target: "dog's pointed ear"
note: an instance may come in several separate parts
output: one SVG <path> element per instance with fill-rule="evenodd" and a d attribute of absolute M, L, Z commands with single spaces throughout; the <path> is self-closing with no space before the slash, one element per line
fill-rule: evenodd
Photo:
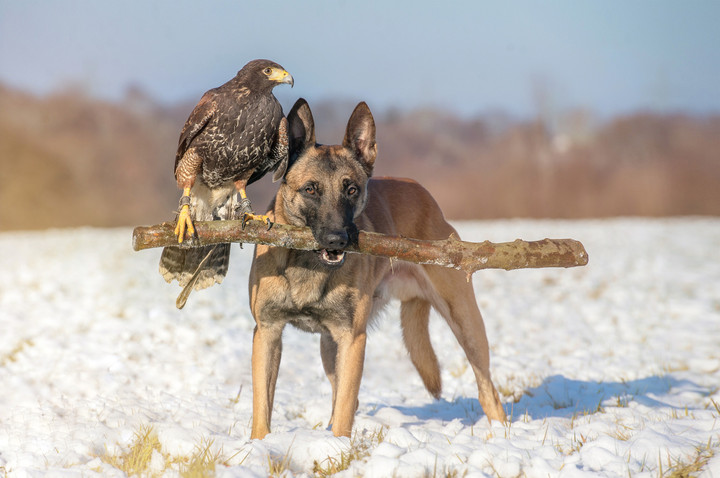
<path fill-rule="evenodd" d="M 362 102 L 357 105 L 348 122 L 345 137 L 343 141 L 343 146 L 354 151 L 356 158 L 360 161 L 368 175 L 371 176 L 377 154 L 377 146 L 375 137 L 376 133 L 376 129 L 373 116 L 369 108 L 365 102 Z"/>
<path fill-rule="evenodd" d="M 309 105 L 305 99 L 299 98 L 295 103 L 287 116 L 289 131 L 289 154 L 291 158 L 296 156 L 304 149 L 309 146 L 315 146 L 315 141 L 314 120 Z"/>

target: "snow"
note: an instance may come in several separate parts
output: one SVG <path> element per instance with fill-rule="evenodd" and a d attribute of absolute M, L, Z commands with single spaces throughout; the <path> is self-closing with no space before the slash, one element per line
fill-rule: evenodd
<path fill-rule="evenodd" d="M 247 277 L 253 247 L 234 248 L 229 275 L 221 286 L 193 293 L 182 312 L 173 307 L 180 288 L 167 285 L 157 272 L 159 250 L 132 252 L 130 229 L 80 229 L 0 234 L 0 464 L 0 476 L 124 476 L 102 458 L 127 451 L 138 431 L 151 425 L 162 448 L 153 453 L 148 472 L 177 477 L 181 467 L 167 458 L 189 456 L 205 445 L 220 457 L 217 476 L 266 476 L 271 462 L 287 464 L 286 476 L 311 476 L 316 462 L 323 466 L 362 443 L 366 452 L 337 476 L 530 476 L 656 476 L 679 462 L 693 462 L 700 451 L 710 457 L 700 476 L 720 478 L 720 252 L 720 219 L 706 218 L 579 220 L 575 221 L 489 221 L 457 223 L 460 234 L 466 240 L 512 241 L 570 237 L 583 242 L 591 258 L 587 268 L 476 272 L 473 279 L 490 341 L 493 379 L 512 424 L 488 423 L 478 404 L 473 374 L 451 332 L 437 315 L 431 318 L 431 333 L 443 371 L 443 397 L 436 401 L 425 391 L 401 343 L 397 304 L 390 307 L 370 333 L 354 438 L 336 438 L 326 429 L 332 395 L 319 358 L 319 337 L 287 328 L 273 416 L 273 432 L 264 440 L 249 440 L 252 408 L 250 359 L 253 322 L 248 305 Z"/>

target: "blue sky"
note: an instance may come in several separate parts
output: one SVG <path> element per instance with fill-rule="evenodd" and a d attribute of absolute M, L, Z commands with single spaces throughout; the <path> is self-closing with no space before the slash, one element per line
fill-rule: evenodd
<path fill-rule="evenodd" d="M 137 84 L 162 101 L 197 100 L 202 92 L 226 81 L 249 60 L 263 57 L 278 61 L 295 76 L 295 89 L 277 88 L 276 94 L 286 106 L 300 95 L 311 101 L 328 98 L 369 101 L 371 108 L 435 106 L 470 115 L 499 110 L 517 115 L 532 115 L 538 110 L 539 96 L 555 110 L 584 107 L 604 117 L 639 110 L 720 113 L 720 1 L 508 1 L 498 2 L 468 1 L 289 1 L 89 0 L 0 0 L 0 82 L 41 94 L 80 84 L 96 97 L 121 99 L 129 83 Z"/>

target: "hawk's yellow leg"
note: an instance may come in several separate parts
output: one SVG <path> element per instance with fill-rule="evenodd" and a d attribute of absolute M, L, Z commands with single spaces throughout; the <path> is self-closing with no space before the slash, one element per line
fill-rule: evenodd
<path fill-rule="evenodd" d="M 268 215 L 257 215 L 251 212 L 244 212 L 243 224 L 252 219 L 261 221 L 266 224 L 269 228 L 273 225 Z M 239 192 L 242 200 L 247 199 L 247 195 L 244 187 L 239 190 Z"/>
<path fill-rule="evenodd" d="M 182 243 L 187 232 L 187 236 L 192 236 L 195 232 L 193 224 L 190 216 L 189 205 L 190 188 L 186 187 L 183 191 L 183 195 L 180 201 L 181 207 L 177 221 L 177 224 L 174 232 L 178 237 L 178 243 Z"/>

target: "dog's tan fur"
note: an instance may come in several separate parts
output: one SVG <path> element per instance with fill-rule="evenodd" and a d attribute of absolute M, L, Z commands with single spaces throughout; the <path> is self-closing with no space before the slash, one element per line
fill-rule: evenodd
<path fill-rule="evenodd" d="M 274 393 L 281 353 L 281 333 L 287 323 L 321 335 L 321 358 L 333 391 L 331 424 L 334 435 L 350 436 L 358 400 L 358 394 L 363 368 L 368 321 L 392 298 L 400 299 L 402 335 L 411 359 L 429 392 L 438 399 L 441 392 L 440 369 L 428 334 L 428 319 L 431 306 L 445 318 L 465 352 L 476 377 L 480 402 L 489 420 L 505 421 L 505 413 L 490 377 L 488 344 L 482 317 L 476 303 L 473 288 L 463 272 L 436 266 L 423 266 L 360 254 L 347 254 L 342 265 L 323 263 L 316 251 L 301 251 L 257 245 L 249 280 L 251 308 L 256 321 L 252 352 L 253 402 L 252 438 L 262 438 L 269 433 Z M 343 144 L 334 146 L 316 145 L 312 115 L 306 102 L 300 99 L 288 115 L 292 161 L 271 208 L 270 217 L 276 222 L 311 227 L 317 241 L 329 249 L 340 249 L 355 237 L 357 229 L 424 239 L 444 239 L 455 233 L 430 194 L 415 181 L 390 178 L 370 179 L 376 155 L 374 120 L 366 104 L 360 103 L 351 116 Z"/>

